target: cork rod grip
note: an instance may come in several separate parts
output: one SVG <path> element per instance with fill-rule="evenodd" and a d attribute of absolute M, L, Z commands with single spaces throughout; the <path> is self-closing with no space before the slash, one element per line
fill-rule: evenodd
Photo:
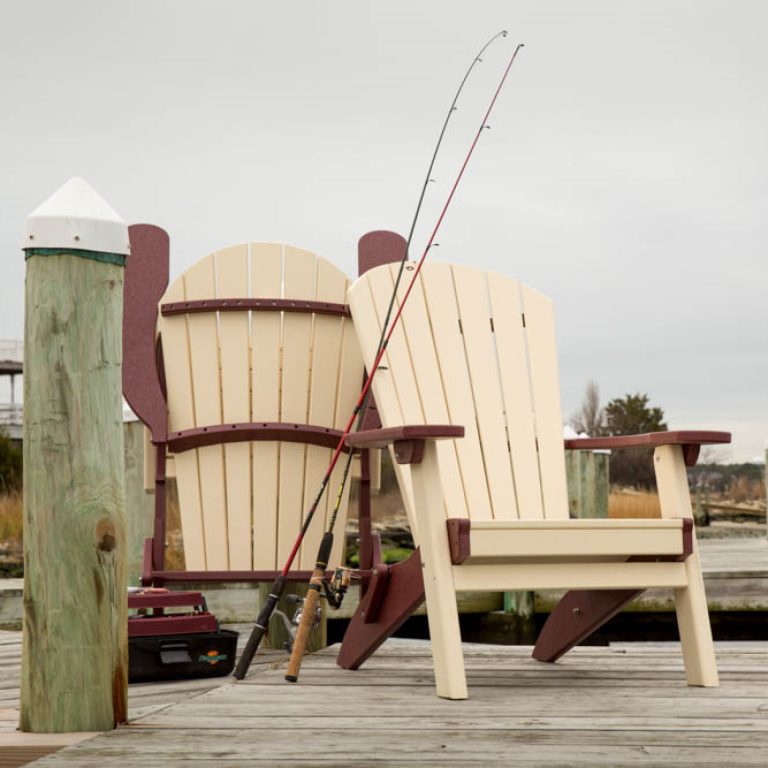
<path fill-rule="evenodd" d="M 309 640 L 320 595 L 320 591 L 325 570 L 316 568 L 310 581 L 308 590 L 305 599 L 300 624 L 294 642 L 291 656 L 285 678 L 288 682 L 297 682 L 301 665 Z"/>

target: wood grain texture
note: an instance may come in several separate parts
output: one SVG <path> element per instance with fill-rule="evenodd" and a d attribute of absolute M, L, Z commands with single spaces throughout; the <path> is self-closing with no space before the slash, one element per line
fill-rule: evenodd
<path fill-rule="evenodd" d="M 144 543 L 145 539 L 152 536 L 154 515 L 154 496 L 147 493 L 144 484 L 144 453 L 149 442 L 144 442 L 146 429 L 140 421 L 123 423 L 125 474 L 125 514 L 127 543 L 126 550 L 126 577 L 128 586 L 139 586 L 142 569 Z"/>
<path fill-rule="evenodd" d="M 335 664 L 336 646 L 305 658 L 300 685 L 291 687 L 283 681 L 285 655 L 259 652 L 248 677 L 236 685 L 225 679 L 130 686 L 131 727 L 68 746 L 45 760 L 49 766 L 143 766 L 157 762 L 170 766 L 214 764 L 287 767 L 312 765 L 345 766 L 508 766 L 512 757 L 521 765 L 568 765 L 576 768 L 693 765 L 704 768 L 764 765 L 768 741 L 768 644 L 719 644 L 723 683 L 720 689 L 688 688 L 680 684 L 681 664 L 677 644 L 628 643 L 606 647 L 577 648 L 557 665 L 546 665 L 530 660 L 530 647 L 467 645 L 465 654 L 471 699 L 448 702 L 434 698 L 429 645 L 424 641 L 389 640 L 361 671 L 340 670 Z M 12 719 L 16 702 L 10 697 L 0 710 L 0 733 L 10 732 L 12 720 L 3 721 L 1 713 L 8 711 Z M 341 717 L 328 701 L 365 701 L 365 707 L 351 707 Z M 0 690 L 12 690 L 14 675 L 0 667 Z M 19 639 L 4 644 L 0 633 L 0 652 L 7 647 L 10 661 L 19 651 Z"/>
<path fill-rule="evenodd" d="M 24 533 L 25 567 L 24 623 L 25 633 L 20 727 L 24 731 L 108 730 L 126 717 L 127 655 L 124 494 L 124 470 L 121 381 L 122 268 L 64 254 L 42 257 L 34 256 L 27 261 L 25 306 Z"/>

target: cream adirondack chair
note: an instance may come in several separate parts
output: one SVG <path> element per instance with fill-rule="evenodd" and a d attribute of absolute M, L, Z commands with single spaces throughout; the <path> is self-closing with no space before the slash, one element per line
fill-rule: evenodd
<path fill-rule="evenodd" d="M 155 458 L 150 467 L 156 498 L 154 536 L 146 541 L 142 581 L 146 584 L 210 581 L 265 581 L 273 579 L 284 563 L 359 394 L 363 376 L 363 365 L 345 301 L 349 280 L 336 266 L 308 251 L 277 243 L 247 243 L 220 250 L 198 261 L 168 287 L 168 237 L 157 227 L 138 225 L 130 228 L 132 250 L 126 274 L 124 338 L 124 394 L 151 432 Z M 165 568 L 165 486 L 167 459 L 172 454 L 178 491 L 186 571 Z M 307 581 L 314 566 L 319 542 L 336 498 L 342 467 L 340 461 L 288 578 Z M 370 233 L 361 245 L 360 263 L 364 268 L 402 257 L 404 240 L 390 232 Z M 368 500 L 365 487 L 360 495 L 361 559 L 369 565 L 373 558 Z M 337 535 L 331 563 L 341 563 L 350 484 L 346 485 L 336 526 Z"/>
<path fill-rule="evenodd" d="M 552 661 L 603 623 L 640 590 L 651 587 L 673 587 L 688 683 L 715 687 L 718 678 L 686 478 L 686 463 L 694 462 L 701 443 L 729 442 L 728 433 L 674 432 L 601 440 L 568 440 L 567 448 L 655 445 L 654 459 L 663 518 L 637 520 L 569 519 L 553 311 L 549 299 L 509 277 L 464 266 L 426 262 L 372 385 L 384 428 L 350 436 L 348 443 L 362 448 L 394 444 L 400 483 L 419 552 L 399 573 L 374 573 L 374 581 L 345 637 L 338 663 L 356 668 L 411 611 L 425 592 L 438 696 L 455 699 L 468 697 L 455 593 L 460 590 L 493 591 L 565 588 L 571 591 L 550 618 L 533 655 Z M 365 362 L 370 365 L 376 352 L 386 305 L 394 285 L 394 269 L 384 266 L 367 273 L 353 284 L 348 297 Z"/>

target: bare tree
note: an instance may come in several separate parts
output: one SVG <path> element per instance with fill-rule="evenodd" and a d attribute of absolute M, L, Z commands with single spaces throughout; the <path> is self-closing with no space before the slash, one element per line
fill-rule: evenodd
<path fill-rule="evenodd" d="M 603 429 L 605 420 L 605 414 L 604 410 L 600 405 L 599 388 L 594 380 L 590 380 L 587 384 L 583 401 L 579 409 L 571 416 L 570 425 L 579 433 L 585 433 L 590 436 L 595 436 L 600 435 Z"/>

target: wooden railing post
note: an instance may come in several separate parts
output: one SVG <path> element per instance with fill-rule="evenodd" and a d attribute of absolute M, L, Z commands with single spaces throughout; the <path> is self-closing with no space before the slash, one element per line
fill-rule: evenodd
<path fill-rule="evenodd" d="M 123 266 L 128 250 L 128 227 L 85 181 L 73 178 L 28 217 L 24 246 L 26 257 L 24 387 L 24 631 L 20 729 L 35 732 L 104 731 L 127 719 L 127 609 L 125 573 L 124 472 L 121 385 L 121 335 Z"/>
<path fill-rule="evenodd" d="M 125 471 L 126 547 L 126 581 L 129 586 L 140 586 L 141 580 L 145 540 L 152 536 L 154 519 L 154 497 L 145 490 L 145 445 L 144 426 L 139 420 L 128 420 L 123 423 Z"/>

